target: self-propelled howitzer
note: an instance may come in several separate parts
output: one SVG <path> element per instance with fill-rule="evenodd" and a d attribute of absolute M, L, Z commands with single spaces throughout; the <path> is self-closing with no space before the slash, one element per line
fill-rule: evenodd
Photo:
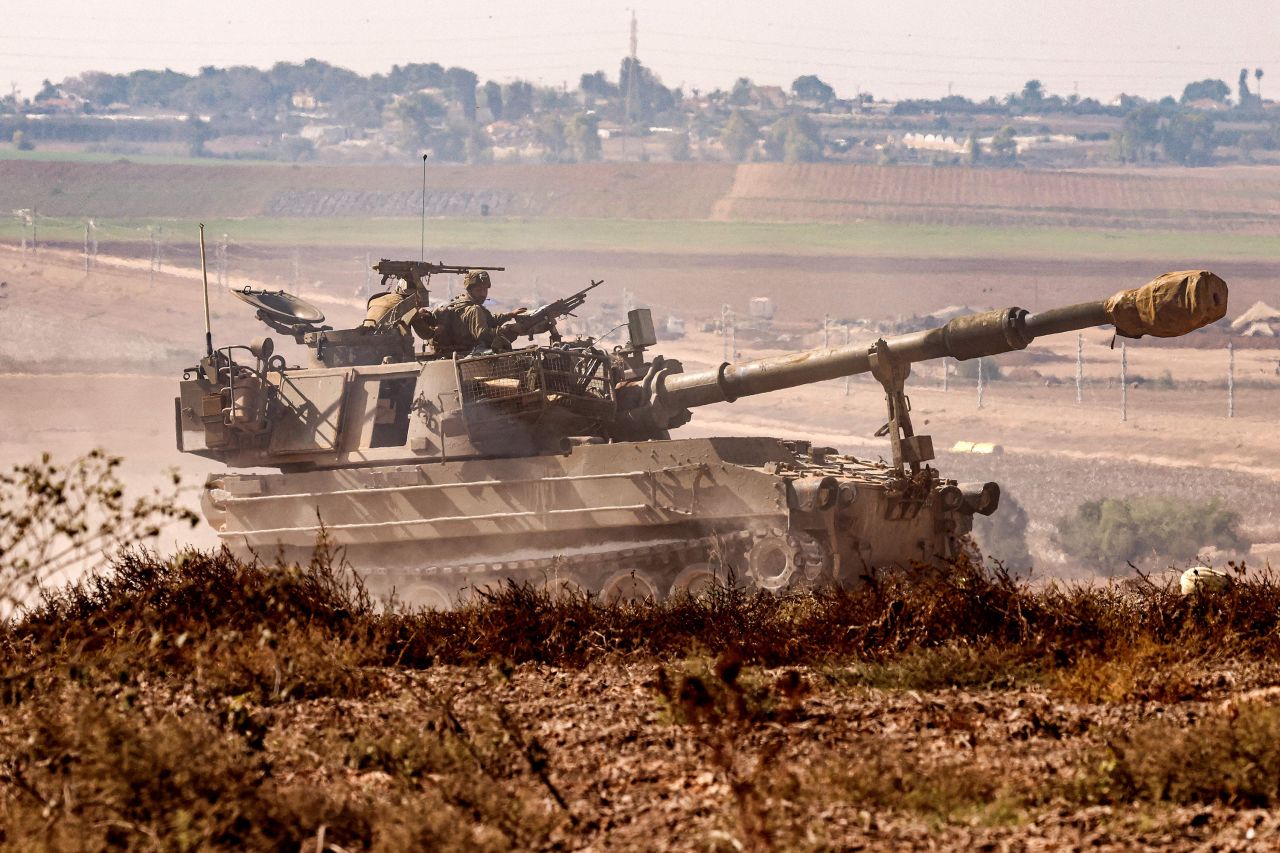
<path fill-rule="evenodd" d="M 913 431 L 903 386 L 913 363 L 945 357 L 963 360 L 1022 349 L 1038 336 L 1108 324 L 1127 337 L 1181 335 L 1225 316 L 1227 285 L 1211 273 L 1185 271 L 1102 300 L 1032 314 L 1017 308 L 958 317 L 940 328 L 877 340 L 873 344 L 802 352 L 685 373 L 678 361 L 647 353 L 655 342 L 647 311 L 631 312 L 629 344 L 605 353 L 589 340 L 447 359 L 425 354 L 338 366 L 287 367 L 267 344 L 220 350 L 187 373 L 177 405 L 180 449 L 219 460 L 232 468 L 276 467 L 279 474 L 224 473 L 211 477 L 203 505 L 223 541 L 234 549 L 304 559 L 323 530 L 376 592 L 390 591 L 416 602 L 448 607 L 472 589 L 511 579 L 619 597 L 660 596 L 697 589 L 720 576 L 775 591 L 799 584 L 854 584 L 873 567 L 943 564 L 964 549 L 974 514 L 995 512 L 1000 498 L 996 483 L 959 484 L 931 468 L 932 442 Z M 752 437 L 670 438 L 697 407 L 859 373 L 871 373 L 885 388 L 892 462 L 862 460 L 800 440 Z"/>

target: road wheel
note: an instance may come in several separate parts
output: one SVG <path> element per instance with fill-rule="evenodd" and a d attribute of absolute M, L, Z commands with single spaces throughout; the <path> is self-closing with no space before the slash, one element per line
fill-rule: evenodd
<path fill-rule="evenodd" d="M 415 610 L 420 609 L 440 611 L 446 611 L 452 609 L 453 603 L 452 598 L 444 588 L 438 584 L 425 582 L 412 585 L 399 592 L 397 597 L 408 607 Z"/>
<path fill-rule="evenodd" d="M 719 586 L 727 586 L 728 581 L 725 570 L 718 561 L 691 563 L 679 573 L 672 584 L 670 595 L 673 597 L 684 594 L 694 598 L 703 595 Z"/>
<path fill-rule="evenodd" d="M 774 532 L 765 535 L 756 540 L 747 555 L 747 564 L 748 574 L 758 587 L 771 591 L 780 591 L 790 585 L 792 578 L 800 565 L 798 548 L 785 534 Z"/>
<path fill-rule="evenodd" d="M 660 600 L 657 586 L 643 573 L 632 571 L 617 572 L 609 578 L 601 589 L 600 598 L 605 604 L 626 603 L 636 603 L 648 600 Z"/>
<path fill-rule="evenodd" d="M 554 600 L 563 601 L 584 598 L 589 587 L 575 573 L 557 571 L 548 573 L 545 588 Z"/>

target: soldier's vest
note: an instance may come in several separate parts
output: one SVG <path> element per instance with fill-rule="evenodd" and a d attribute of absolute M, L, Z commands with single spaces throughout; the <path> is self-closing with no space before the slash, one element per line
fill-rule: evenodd
<path fill-rule="evenodd" d="M 362 325 L 369 327 L 375 327 L 404 299 L 403 295 L 394 291 L 387 291 L 373 296 L 367 301 L 366 316 Z"/>
<path fill-rule="evenodd" d="M 433 345 L 436 353 L 447 357 L 457 353 L 469 354 L 477 343 L 462 320 L 461 311 L 471 300 L 464 296 L 459 296 L 449 303 L 435 308 L 435 332 L 433 338 Z"/>

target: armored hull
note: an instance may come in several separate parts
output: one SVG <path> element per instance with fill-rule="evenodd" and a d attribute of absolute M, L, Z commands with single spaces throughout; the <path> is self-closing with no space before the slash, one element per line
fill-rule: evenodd
<path fill-rule="evenodd" d="M 955 555 L 971 525 L 958 484 L 929 474 L 914 481 L 915 500 L 904 500 L 902 481 L 890 465 L 861 460 L 802 442 L 765 438 L 728 437 L 578 445 L 566 453 L 511 459 L 472 460 L 275 474 L 225 474 L 211 481 L 205 508 L 222 541 L 235 551 L 306 561 L 322 532 L 361 571 L 372 592 L 442 606 L 462 600 L 475 589 L 510 579 L 553 589 L 592 590 L 607 598 L 656 597 L 699 589 L 716 578 L 774 589 L 805 583 L 854 583 L 872 567 L 928 563 Z"/>

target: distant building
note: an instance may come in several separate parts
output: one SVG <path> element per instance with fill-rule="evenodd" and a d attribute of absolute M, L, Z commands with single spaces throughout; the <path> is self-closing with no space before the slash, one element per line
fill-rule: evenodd
<path fill-rule="evenodd" d="M 315 110 L 318 106 L 318 102 L 315 96 L 310 92 L 306 90 L 302 90 L 292 93 L 290 102 L 293 108 L 301 110 Z"/>

